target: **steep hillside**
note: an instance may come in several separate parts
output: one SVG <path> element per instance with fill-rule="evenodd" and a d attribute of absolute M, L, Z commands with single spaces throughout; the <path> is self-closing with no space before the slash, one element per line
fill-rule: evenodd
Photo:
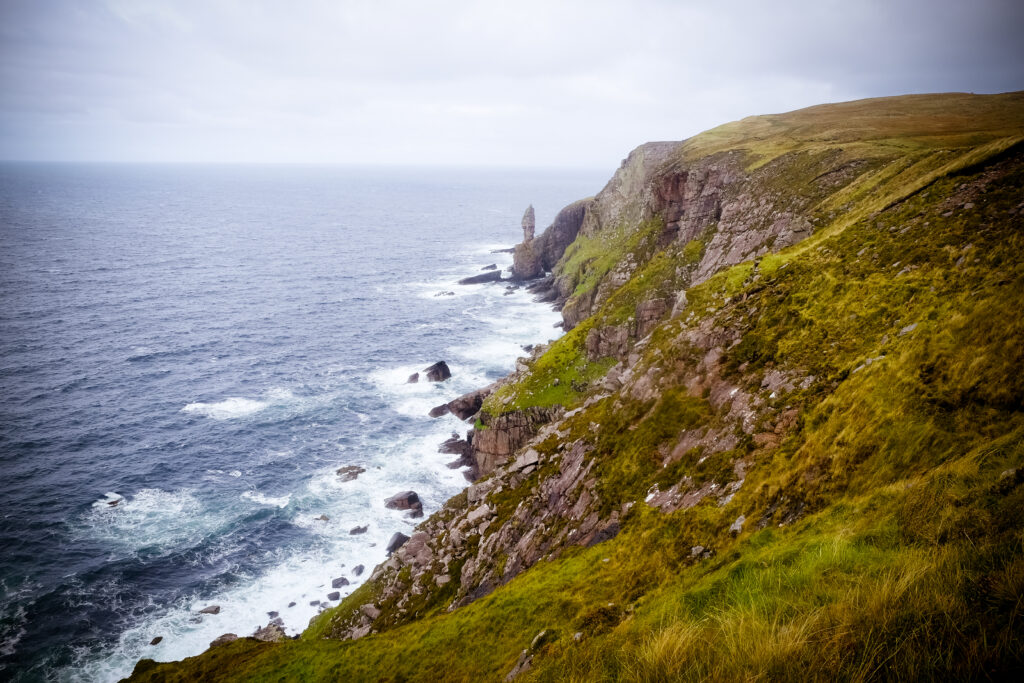
<path fill-rule="evenodd" d="M 273 643 L 242 638 L 177 664 L 139 663 L 132 680 L 601 680 L 1002 678 L 1024 665 L 1024 390 L 1024 217 L 1024 93 L 995 96 L 935 95 L 860 101 L 738 121 L 678 143 L 651 143 L 635 150 L 600 194 L 566 208 L 554 238 L 516 252 L 529 276 L 554 271 L 537 285 L 562 300 L 567 335 L 527 359 L 487 396 L 473 421 L 472 455 L 481 479 L 447 503 L 338 607 L 319 616 L 300 639 Z"/>

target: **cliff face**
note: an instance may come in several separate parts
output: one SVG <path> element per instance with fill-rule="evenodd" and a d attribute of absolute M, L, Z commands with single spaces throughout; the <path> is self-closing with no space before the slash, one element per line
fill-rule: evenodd
<path fill-rule="evenodd" d="M 434 514 L 342 605 L 319 616 L 300 641 L 268 645 L 241 641 L 180 665 L 140 665 L 136 679 L 170 680 L 237 665 L 237 676 L 325 677 L 486 680 L 650 680 L 847 677 L 884 669 L 897 678 L 998 677 L 1024 665 L 1024 643 L 1016 626 L 1024 596 L 1024 378 L 1024 326 L 1018 313 L 1024 304 L 1024 94 L 998 96 L 936 95 L 845 103 L 728 124 L 681 143 L 651 143 L 634 150 L 598 196 L 567 206 L 547 231 L 517 247 L 516 264 L 523 278 L 551 270 L 569 332 L 494 386 L 476 415 L 472 442 L 480 479 Z"/>

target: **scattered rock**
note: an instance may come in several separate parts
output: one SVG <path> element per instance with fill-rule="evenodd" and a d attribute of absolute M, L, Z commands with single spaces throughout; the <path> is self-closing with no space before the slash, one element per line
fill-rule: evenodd
<path fill-rule="evenodd" d="M 358 526 L 353 528 L 349 530 L 349 535 L 360 535 L 366 533 L 368 529 L 368 524 L 363 526 Z"/>
<path fill-rule="evenodd" d="M 480 409 L 484 400 L 493 392 L 495 384 L 483 388 L 463 395 L 449 402 L 447 405 L 448 410 L 457 417 L 462 420 L 466 420 L 476 414 Z"/>
<path fill-rule="evenodd" d="M 269 618 L 271 619 L 275 619 L 279 617 L 279 613 L 276 611 L 271 611 L 267 612 Z"/>
<path fill-rule="evenodd" d="M 349 581 L 343 577 L 339 577 L 332 580 L 331 588 L 338 588 L 349 585 Z"/>
<path fill-rule="evenodd" d="M 387 553 L 391 553 L 400 548 L 403 544 L 409 540 L 409 536 L 397 531 L 390 539 L 386 548 Z"/>
<path fill-rule="evenodd" d="M 451 377 L 451 372 L 445 361 L 438 361 L 422 371 L 426 374 L 427 381 L 438 382 L 446 380 Z"/>
<path fill-rule="evenodd" d="M 219 605 L 211 605 L 213 606 L 208 606 L 198 611 L 201 614 L 208 614 L 215 615 L 219 614 L 220 610 L 221 609 Z"/>
<path fill-rule="evenodd" d="M 352 572 L 355 576 L 359 576 L 363 573 L 365 569 L 364 565 L 360 564 L 360 565 L 355 566 L 352 571 Z"/>
<path fill-rule="evenodd" d="M 155 636 L 150 642 L 150 646 L 154 646 L 158 644 L 163 640 L 163 636 Z"/>
<path fill-rule="evenodd" d="M 282 627 L 276 623 L 270 623 L 266 626 L 256 630 L 252 637 L 263 642 L 280 642 L 286 639 L 287 637 Z"/>
<path fill-rule="evenodd" d="M 458 285 L 464 285 L 479 284 L 491 282 L 496 282 L 501 280 L 501 271 L 497 270 L 493 270 L 477 275 L 464 278 L 458 281 Z"/>
<path fill-rule="evenodd" d="M 365 468 L 353 465 L 348 465 L 340 468 L 336 471 L 342 482 L 346 482 L 354 480 L 361 474 L 365 472 Z"/>
<path fill-rule="evenodd" d="M 739 534 L 742 530 L 743 526 L 745 522 L 745 515 L 740 515 L 730 527 L 729 531 L 734 535 Z"/>
<path fill-rule="evenodd" d="M 333 592 L 332 592 L 327 595 L 327 599 L 330 601 L 338 601 L 340 598 L 340 592 L 336 591 L 335 591 Z"/>
<path fill-rule="evenodd" d="M 209 647 L 212 648 L 227 644 L 234 641 L 238 639 L 237 635 L 233 633 L 225 633 L 218 637 L 210 643 Z"/>
<path fill-rule="evenodd" d="M 314 601 L 310 601 L 309 604 L 311 606 L 318 606 L 322 603 L 321 602 L 320 600 L 312 600 Z"/>
<path fill-rule="evenodd" d="M 290 608 L 296 606 L 297 603 L 293 601 L 288 604 L 289 609 Z"/>
<path fill-rule="evenodd" d="M 360 612 L 368 618 L 372 620 L 376 619 L 380 616 L 381 612 L 373 603 L 368 603 L 363 605 L 359 607 Z"/>
<path fill-rule="evenodd" d="M 329 516 L 325 514 L 321 514 L 321 515 L 315 518 L 315 521 L 321 521 L 326 522 L 330 520 Z"/>
<path fill-rule="evenodd" d="M 912 323 L 902 328 L 899 333 L 899 336 L 903 336 L 912 332 L 916 329 L 918 323 Z"/>
<path fill-rule="evenodd" d="M 423 506 L 416 492 L 411 490 L 407 490 L 393 495 L 385 500 L 385 508 L 403 510 L 411 509 L 418 505 Z"/>
<path fill-rule="evenodd" d="M 406 384 L 407 383 L 409 384 L 418 383 L 419 379 L 419 373 L 417 372 L 412 374 L 408 377 Z"/>

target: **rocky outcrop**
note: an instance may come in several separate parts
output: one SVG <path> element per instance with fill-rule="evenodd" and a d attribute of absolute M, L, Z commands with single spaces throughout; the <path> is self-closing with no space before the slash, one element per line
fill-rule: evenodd
<path fill-rule="evenodd" d="M 480 274 L 460 279 L 457 284 L 463 285 L 480 284 L 484 283 L 501 281 L 501 270 L 491 270 Z"/>
<path fill-rule="evenodd" d="M 576 238 L 579 233 L 589 206 L 592 200 L 584 198 L 563 208 L 556 216 L 552 224 L 538 237 L 526 240 L 515 247 L 511 279 L 520 281 L 537 278 L 552 270 L 561 258 L 567 248 Z"/>
<path fill-rule="evenodd" d="M 415 491 L 408 490 L 395 494 L 385 500 L 385 507 L 389 509 L 404 510 L 410 511 L 410 516 L 415 517 L 419 517 L 423 515 L 423 509 L 422 502 Z"/>
<path fill-rule="evenodd" d="M 513 454 L 538 432 L 539 428 L 553 419 L 560 413 L 560 408 L 540 408 L 534 407 L 523 410 L 514 410 L 493 418 L 485 413 L 481 413 L 481 428 L 475 431 L 472 446 L 472 455 L 478 475 L 482 477 L 489 475 L 501 464 L 508 460 Z"/>
<path fill-rule="evenodd" d="M 435 382 L 445 381 L 451 377 L 451 372 L 445 361 L 438 361 L 424 370 L 424 372 L 428 381 Z"/>
<path fill-rule="evenodd" d="M 524 234 L 523 242 L 527 243 L 534 239 L 535 229 L 535 211 L 531 203 L 524 213 L 521 224 Z"/>
<path fill-rule="evenodd" d="M 497 384 L 493 383 L 492 384 L 480 389 L 463 395 L 449 402 L 447 405 L 448 410 L 457 417 L 462 420 L 466 420 L 474 416 L 480 409 L 484 401 L 494 390 Z"/>

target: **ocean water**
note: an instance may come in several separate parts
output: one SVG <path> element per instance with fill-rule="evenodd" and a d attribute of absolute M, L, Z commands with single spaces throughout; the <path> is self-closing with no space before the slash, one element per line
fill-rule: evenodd
<path fill-rule="evenodd" d="M 384 497 L 407 488 L 418 491 L 428 515 L 467 484 L 436 446 L 452 433 L 467 428 L 451 416 L 430 420 L 428 409 L 509 372 L 523 345 L 554 339 L 559 315 L 521 290 L 506 296 L 504 285 L 458 286 L 455 281 L 493 263 L 507 269 L 511 255 L 490 253 L 519 241 L 521 212 L 532 201 L 542 228 L 563 205 L 601 189 L 602 173 L 306 167 L 60 165 L 7 164 L 0 171 L 0 679 L 113 681 L 129 673 L 140 656 L 169 661 L 196 654 L 221 633 L 249 635 L 278 611 L 289 634 L 299 633 L 327 599 L 334 577 L 348 578 L 342 597 L 368 577 L 394 531 L 409 532 L 416 522 L 384 507 Z M 442 358 L 454 372 L 449 382 L 406 384 L 409 375 Z M 346 464 L 367 469 L 354 481 L 342 482 L 335 471 Z M 208 605 L 220 605 L 219 615 L 197 613 Z"/>

